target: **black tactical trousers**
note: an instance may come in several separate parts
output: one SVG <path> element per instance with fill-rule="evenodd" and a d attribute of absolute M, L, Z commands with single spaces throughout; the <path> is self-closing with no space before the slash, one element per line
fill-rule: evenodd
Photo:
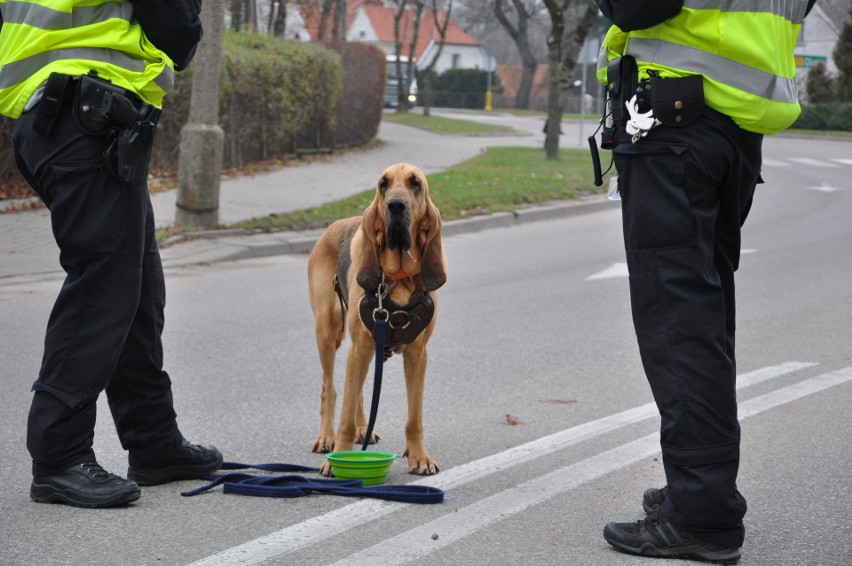
<path fill-rule="evenodd" d="M 681 127 L 659 126 L 634 144 L 622 130 L 613 149 L 622 200 L 624 238 L 628 265 L 632 313 L 643 365 L 661 416 L 661 443 L 665 474 L 672 494 L 660 512 L 668 519 L 702 539 L 729 547 L 740 547 L 743 543 L 746 502 L 735 486 L 739 463 L 740 428 L 738 423 L 736 393 L 734 272 L 738 265 L 740 250 L 740 229 L 749 210 L 760 173 L 762 136 L 739 129 L 730 119 L 707 108 L 693 124 Z"/>
<path fill-rule="evenodd" d="M 67 275 L 50 316 L 45 338 L 43 360 L 28 420 L 27 445 L 33 460 L 34 475 L 54 473 L 74 464 L 95 459 L 92 447 L 96 417 L 96 401 L 101 391 L 105 392 L 121 443 L 130 453 L 131 464 L 139 465 L 164 453 L 179 437 L 173 408 L 170 377 L 163 370 L 162 336 L 165 289 L 162 267 L 156 242 L 153 211 L 146 183 L 124 184 L 104 168 L 102 156 L 109 139 L 80 133 L 72 121 L 70 104 L 66 104 L 49 137 L 32 131 L 35 109 L 25 113 L 17 122 L 13 140 L 18 168 L 50 210 L 53 234 L 60 250 L 60 262 Z"/>

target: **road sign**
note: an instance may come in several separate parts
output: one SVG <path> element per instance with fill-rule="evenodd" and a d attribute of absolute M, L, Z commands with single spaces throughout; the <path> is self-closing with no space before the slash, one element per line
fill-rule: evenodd
<path fill-rule="evenodd" d="M 794 55 L 797 67 L 812 68 L 817 62 L 821 62 L 827 65 L 827 57 L 819 55 Z"/>

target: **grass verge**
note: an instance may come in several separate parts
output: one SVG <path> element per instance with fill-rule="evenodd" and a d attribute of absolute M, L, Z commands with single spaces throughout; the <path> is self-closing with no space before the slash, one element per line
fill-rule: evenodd
<path fill-rule="evenodd" d="M 386 121 L 416 127 L 445 135 L 490 135 L 513 132 L 512 128 L 504 126 L 477 122 L 468 120 L 446 118 L 432 115 L 424 116 L 422 112 L 412 111 L 407 113 L 387 112 L 383 113 L 382 119 Z"/>
<path fill-rule="evenodd" d="M 583 195 L 602 192 L 601 188 L 593 187 L 592 172 L 588 151 L 577 149 L 562 149 L 560 160 L 548 161 L 542 149 L 522 147 L 493 147 L 475 158 L 455 166 L 446 171 L 428 176 L 430 196 L 441 211 L 443 219 L 448 220 L 512 210 L 558 200 L 573 199 Z M 375 188 L 370 188 L 354 196 L 315 208 L 272 215 L 238 223 L 232 227 L 256 231 L 301 230 L 324 227 L 336 219 L 361 215 L 374 197 Z"/>

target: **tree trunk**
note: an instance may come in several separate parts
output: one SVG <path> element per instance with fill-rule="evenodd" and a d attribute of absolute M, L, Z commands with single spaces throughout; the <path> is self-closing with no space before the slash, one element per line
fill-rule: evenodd
<path fill-rule="evenodd" d="M 548 101 L 547 118 L 545 130 L 545 150 L 548 161 L 558 159 L 559 155 L 559 138 L 561 130 L 562 104 L 561 87 L 560 83 L 562 63 L 562 41 L 565 29 L 564 13 L 563 6 L 552 0 L 543 0 L 550 15 L 552 25 L 551 30 L 547 37 L 549 78 L 548 83 Z"/>
<path fill-rule="evenodd" d="M 494 12 L 499 22 L 506 30 L 512 38 L 518 48 L 522 63 L 522 76 L 516 97 L 515 108 L 522 109 L 529 108 L 530 95 L 538 63 L 530 46 L 528 30 L 528 25 L 531 15 L 521 0 L 511 0 L 518 18 L 517 27 L 512 24 L 506 15 L 504 4 L 504 0 L 497 0 L 494 5 Z"/>
<path fill-rule="evenodd" d="M 442 25 L 440 21 L 439 22 L 437 4 L 437 0 L 432 0 L 432 15 L 436 31 L 439 33 L 439 41 L 437 49 L 434 56 L 427 66 L 423 68 L 420 74 L 420 80 L 418 84 L 421 93 L 421 103 L 423 107 L 423 115 L 429 117 L 434 96 L 432 91 L 430 78 L 443 50 L 446 39 L 446 33 L 450 20 L 453 4 L 453 0 L 449 0 L 447 7 L 445 19 Z"/>
<path fill-rule="evenodd" d="M 219 124 L 219 93 L 221 61 L 223 46 L 225 0 L 206 0 L 201 16 L 204 29 L 204 37 L 199 45 L 195 58 L 189 120 L 181 131 L 178 190 L 175 222 L 177 226 L 203 229 L 216 227 L 218 223 L 219 193 L 224 133 Z"/>
<path fill-rule="evenodd" d="M 271 0 L 269 31 L 273 38 L 284 38 L 286 27 L 286 20 L 288 0 Z"/>

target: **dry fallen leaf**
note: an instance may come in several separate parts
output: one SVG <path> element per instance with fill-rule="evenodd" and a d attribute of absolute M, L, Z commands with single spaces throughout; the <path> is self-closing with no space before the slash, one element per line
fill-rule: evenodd
<path fill-rule="evenodd" d="M 514 425 L 518 425 L 523 423 L 518 418 L 510 414 L 506 414 L 506 424 L 514 426 Z"/>

